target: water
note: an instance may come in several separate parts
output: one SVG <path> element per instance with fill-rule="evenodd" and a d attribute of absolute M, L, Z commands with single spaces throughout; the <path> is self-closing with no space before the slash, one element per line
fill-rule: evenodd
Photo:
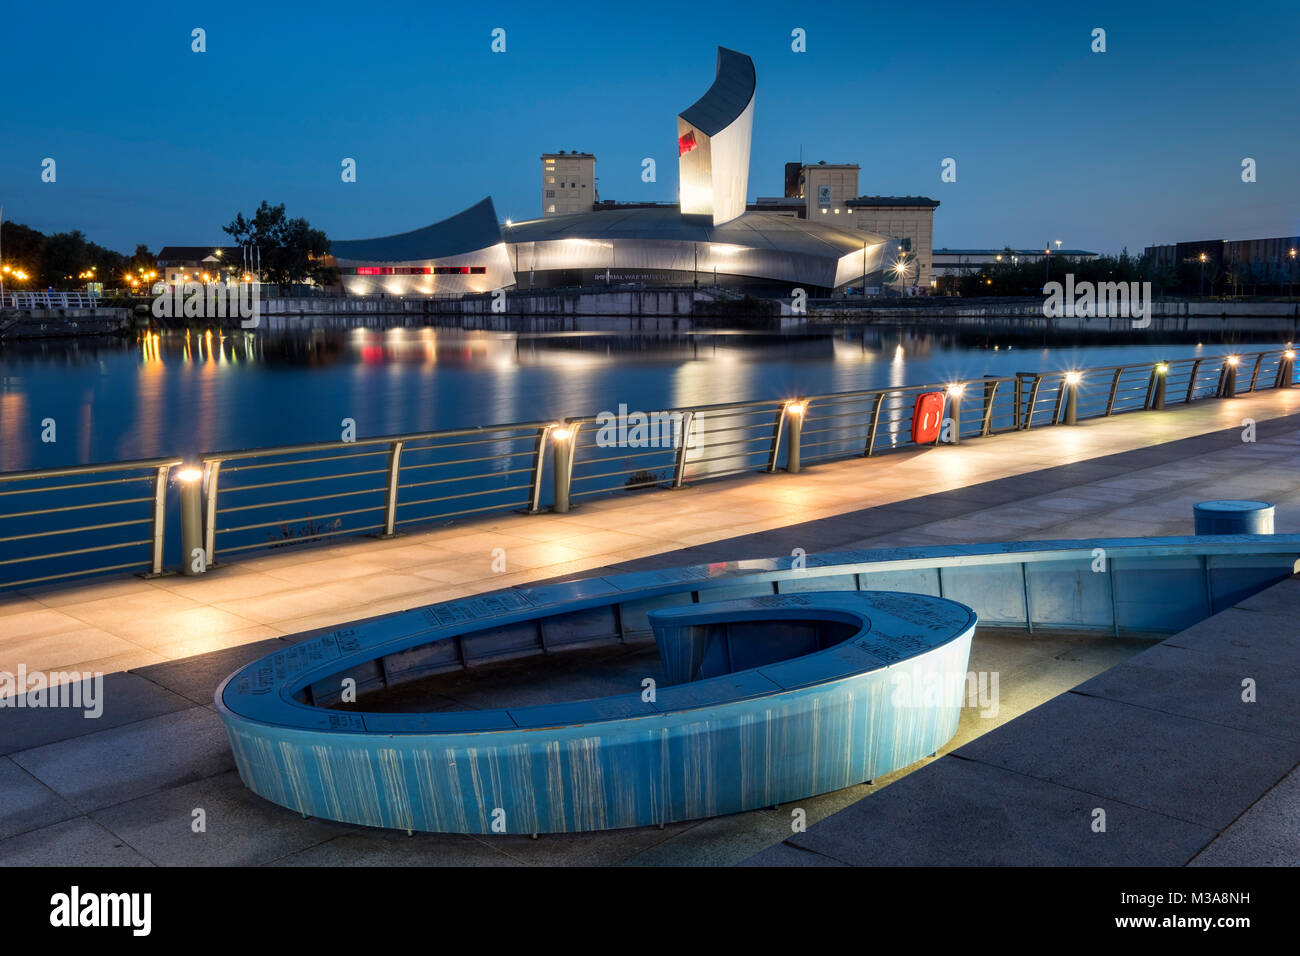
<path fill-rule="evenodd" d="M 523 334 L 426 328 L 330 330 L 293 335 L 168 333 L 123 340 L 65 340 L 9 344 L 0 349 L 0 471 L 208 452 L 340 439 L 343 419 L 354 419 L 357 437 L 499 423 L 539 421 L 627 408 L 644 410 L 882 387 L 946 382 L 955 379 L 1222 354 L 1234 347 L 1211 342 L 1162 345 L 1042 345 L 891 327 L 869 327 L 801 337 L 717 332 L 650 336 L 624 333 Z M 41 441 L 51 419 L 55 441 Z M 1276 347 L 1265 341 L 1246 350 Z"/>

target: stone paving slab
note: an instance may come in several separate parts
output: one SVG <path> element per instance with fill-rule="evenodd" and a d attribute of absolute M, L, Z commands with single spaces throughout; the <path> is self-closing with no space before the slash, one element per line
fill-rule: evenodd
<path fill-rule="evenodd" d="M 80 811 L 87 812 L 116 804 L 168 787 L 184 784 L 233 769 L 234 763 L 226 733 L 215 711 L 208 707 L 195 707 L 97 733 L 65 740 L 11 755 L 13 761 Z"/>
<path fill-rule="evenodd" d="M 6 756 L 0 759 L 0 840 L 17 834 L 44 827 L 79 815 L 75 808 Z"/>
<path fill-rule="evenodd" d="M 63 867 L 119 866 L 150 866 L 150 862 L 113 834 L 83 815 L 0 842 L 0 867 L 54 866 Z"/>
<path fill-rule="evenodd" d="M 188 784 L 163 790 L 89 814 L 92 819 L 150 861 L 160 865 L 211 866 L 241 866 L 260 865 L 325 842 L 357 828 L 336 822 L 308 819 L 263 800 L 247 790 L 234 770 Z M 196 832 L 194 810 L 202 810 L 202 829 Z"/>
<path fill-rule="evenodd" d="M 1293 653 L 1289 664 L 1278 663 L 1261 670 L 1256 663 L 1165 643 L 1097 676 L 1075 688 L 1073 693 L 1127 704 L 1300 743 L 1300 655 Z M 1255 700 L 1246 703 L 1242 683 L 1247 677 L 1256 681 Z M 1233 616 L 1233 623 L 1240 623 L 1240 616 Z"/>
<path fill-rule="evenodd" d="M 826 856 L 830 861 L 856 866 L 1019 866 L 1030 865 L 1155 866 L 1183 863 L 1216 836 L 1211 828 L 1117 802 L 1101 800 L 1096 795 L 977 762 L 950 756 L 933 762 L 841 812 L 784 841 L 789 847 Z M 790 858 L 789 850 L 775 848 L 755 855 L 746 865 L 784 865 Z M 1106 809 L 1106 833 L 1092 832 L 1095 808 Z"/>
<path fill-rule="evenodd" d="M 1297 769 L 1265 795 L 1189 864 L 1194 866 L 1300 866 L 1300 769 Z"/>
<path fill-rule="evenodd" d="M 1221 831 L 1300 761 L 1300 744 L 1117 702 L 1069 692 L 1033 710 L 990 735 L 979 738 L 957 752 L 958 756 L 1189 821 Z"/>
<path fill-rule="evenodd" d="M 0 754 L 9 754 L 104 731 L 150 718 L 182 710 L 191 706 L 191 702 L 140 676 L 128 673 L 111 673 L 103 675 L 102 690 L 97 699 L 102 703 L 102 713 L 98 718 L 87 717 L 85 711 L 64 707 L 57 708 L 7 707 L 0 711 Z"/>

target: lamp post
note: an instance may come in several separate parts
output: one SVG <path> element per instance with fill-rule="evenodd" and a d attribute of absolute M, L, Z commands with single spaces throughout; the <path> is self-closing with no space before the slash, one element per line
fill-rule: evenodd
<path fill-rule="evenodd" d="M 1200 285 L 1199 296 L 1204 297 L 1204 280 L 1205 266 L 1208 258 L 1205 252 L 1199 254 L 1200 267 Z"/>

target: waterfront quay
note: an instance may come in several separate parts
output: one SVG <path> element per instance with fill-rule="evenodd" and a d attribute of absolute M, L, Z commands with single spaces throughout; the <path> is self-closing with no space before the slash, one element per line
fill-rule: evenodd
<path fill-rule="evenodd" d="M 1076 426 L 1017 431 L 806 467 L 798 473 L 756 474 L 582 501 L 566 514 L 496 514 L 408 532 L 388 540 L 358 537 L 233 557 L 201 576 L 115 577 L 0 594 L 0 670 L 103 672 L 103 715 L 95 721 L 62 711 L 10 708 L 1 712 L 0 862 L 7 864 L 736 864 L 776 847 L 796 863 L 819 853 L 834 862 L 864 862 L 818 843 L 791 847 L 790 806 L 644 829 L 546 837 L 407 834 L 308 819 L 263 801 L 242 787 L 212 698 L 218 683 L 241 666 L 324 628 L 524 583 L 595 576 L 610 569 L 634 570 L 784 555 L 912 545 L 1189 534 L 1194 502 L 1219 498 L 1261 498 L 1275 503 L 1277 532 L 1300 533 L 1300 490 L 1294 478 L 1300 444 L 1300 391 L 1280 389 L 1170 408 L 1083 420 Z M 965 710 L 957 735 L 937 756 L 867 784 L 801 801 L 813 839 L 820 821 L 888 792 L 955 751 L 1024 725 L 1014 719 L 1044 705 L 1089 680 L 1105 681 L 1117 664 L 1151 666 L 1151 642 L 1092 635 L 979 629 L 971 649 L 970 670 L 1001 674 L 1001 700 L 995 717 Z M 1275 810 L 1294 798 L 1295 736 L 1286 725 L 1254 743 L 1258 766 L 1230 795 L 1195 782 L 1218 777 L 1212 770 L 1187 776 L 1182 808 L 1144 808 L 1154 826 L 1170 816 L 1187 822 L 1163 862 L 1252 861 L 1229 851 L 1263 853 L 1258 862 L 1286 862 Z M 501 673 L 455 688 L 450 706 L 487 707 L 510 688 Z M 1300 673 L 1295 647 L 1281 644 L 1267 665 L 1275 675 Z M 207 810 L 209 839 L 197 838 L 188 825 L 195 806 Z M 1225 611 L 1202 626 L 1231 630 L 1245 609 Z M 1179 709 L 1167 700 L 1127 703 L 1155 715 Z M 1159 716 L 1164 721 L 1198 720 L 1215 730 L 1215 714 Z M 854 828 L 836 824 L 836 846 L 852 844 Z M 1257 600 L 1285 602 L 1289 593 L 1279 585 Z M 559 679 L 580 689 L 585 675 L 572 669 Z M 881 849 L 865 862 L 896 862 Z M 1254 422 L 1253 441 L 1243 441 L 1245 421 Z M 1134 849 L 1127 862 L 1155 862 Z M 1224 744 L 1218 732 L 1196 738 Z"/>

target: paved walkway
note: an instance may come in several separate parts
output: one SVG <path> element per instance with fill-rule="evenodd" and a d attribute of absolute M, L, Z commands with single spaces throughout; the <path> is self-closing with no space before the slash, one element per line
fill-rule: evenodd
<path fill-rule="evenodd" d="M 884 791 L 847 808 L 753 857 L 752 865 L 909 866 L 959 865 L 1132 866 L 1300 865 L 1300 648 L 1294 636 L 1300 613 L 1299 576 L 1280 583 L 1172 637 L 921 768 Z M 1256 682 L 1255 700 L 1243 700 L 1245 679 Z"/>
<path fill-rule="evenodd" d="M 1190 533 L 1192 502 L 1215 497 L 1265 497 L 1278 503 L 1278 531 L 1300 532 L 1300 395 L 1300 389 L 1112 419 L 888 456 L 816 466 L 799 475 L 762 475 L 591 502 L 569 515 L 507 515 L 382 541 L 361 539 L 318 548 L 286 549 L 215 570 L 203 578 L 124 579 L 29 592 L 0 599 L 0 670 L 80 669 L 105 671 L 104 716 L 91 722 L 70 711 L 4 709 L 0 720 L 0 864 L 395 864 L 738 863 L 791 835 L 789 807 L 655 829 L 529 839 L 393 833 L 305 819 L 249 795 L 234 772 L 227 738 L 211 704 L 214 688 L 224 676 L 303 631 L 506 585 L 617 566 L 626 569 L 774 554 L 913 543 Z M 998 721 L 965 715 L 955 747 L 1103 672 L 1142 648 L 1126 641 L 979 633 L 972 651 L 972 669 L 1001 671 L 1004 707 Z M 884 780 L 802 802 L 810 825 L 907 776 L 912 768 Z M 506 547 L 508 573 L 491 574 L 491 551 Z M 191 831 L 193 810 L 202 808 L 211 823 L 203 835 Z M 1257 420 L 1257 442 L 1241 441 L 1241 420 Z"/>
<path fill-rule="evenodd" d="M 904 529 L 911 544 L 1098 535 L 1108 526 L 1115 533 L 1188 534 L 1191 500 L 1232 495 L 1279 497 L 1279 530 L 1299 530 L 1287 493 L 1300 493 L 1284 460 L 1292 451 L 1290 444 L 1240 442 L 1241 421 L 1252 417 L 1268 435 L 1267 421 L 1300 411 L 1300 389 L 1264 392 L 1227 402 L 1208 400 L 1162 412 L 1142 412 L 944 446 L 810 466 L 800 474 L 749 475 L 668 491 L 644 492 L 591 500 L 566 515 L 505 514 L 423 530 L 386 541 L 365 537 L 261 553 L 212 570 L 202 577 L 124 577 L 0 594 L 0 670 L 58 670 L 121 671 L 313 630 L 488 590 L 586 571 L 689 547 L 694 555 L 714 553 L 705 546 L 727 540 L 724 556 L 735 557 L 738 544 L 754 557 L 802 547 L 809 552 L 852 542 L 894 543 Z M 1200 461 L 1205 450 L 1238 445 L 1233 463 Z M 1236 429 L 1200 445 L 1168 446 L 1169 442 L 1225 430 Z M 1123 464 L 1057 466 L 1091 461 L 1132 448 Z M 984 483 L 1022 475 L 992 498 Z M 493 550 L 505 548 L 506 572 L 493 573 Z M 962 489 L 941 506 L 925 496 Z M 1177 468 L 1164 467 L 1172 454 L 1182 460 Z"/>

